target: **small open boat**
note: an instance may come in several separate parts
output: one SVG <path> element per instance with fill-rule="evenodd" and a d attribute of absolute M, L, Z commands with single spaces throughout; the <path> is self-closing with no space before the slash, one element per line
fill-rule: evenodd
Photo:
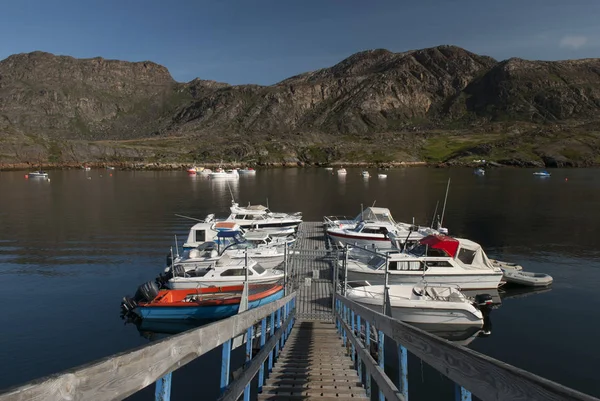
<path fill-rule="evenodd" d="M 238 313 L 243 287 L 238 285 L 230 287 L 221 287 L 201 288 L 193 290 L 162 290 L 150 301 L 143 300 L 137 301 L 131 299 L 124 299 L 124 303 L 129 302 L 124 308 L 126 308 L 141 318 L 147 320 L 195 320 L 220 319 L 232 316 Z M 282 285 L 270 285 L 262 286 L 250 286 L 248 298 L 248 309 L 255 308 L 282 298 L 284 294 L 284 289 Z"/>
<path fill-rule="evenodd" d="M 48 178 L 48 173 L 44 171 L 40 170 L 32 172 L 31 172 L 27 174 L 27 178 Z"/>
<path fill-rule="evenodd" d="M 371 177 L 370 176 L 370 173 L 369 172 L 365 170 L 366 171 L 362 171 L 361 173 L 362 177 L 367 178 Z"/>
<path fill-rule="evenodd" d="M 239 169 L 238 172 L 239 174 L 243 174 L 250 175 L 256 174 L 256 170 L 251 167 L 247 167 L 249 168 Z"/>
<path fill-rule="evenodd" d="M 456 288 L 452 286 L 433 286 L 424 284 L 416 285 L 392 285 L 388 288 L 391 310 L 391 317 L 409 323 L 432 324 L 473 325 L 483 326 L 483 315 L 477 304 L 468 299 Z M 347 291 L 348 298 L 367 307 L 378 311 L 382 310 L 384 291 L 384 285 L 373 285 L 352 288 Z M 488 301 L 483 301 L 482 305 L 487 305 Z"/>
<path fill-rule="evenodd" d="M 477 175 L 485 175 L 485 170 L 482 168 L 478 168 L 473 172 Z"/>
<path fill-rule="evenodd" d="M 328 171 L 332 171 L 333 169 L 333 167 L 325 167 L 325 170 Z"/>
<path fill-rule="evenodd" d="M 551 175 L 550 173 L 544 170 L 545 171 L 535 172 L 532 174 L 536 176 L 546 177 L 550 177 Z"/>
<path fill-rule="evenodd" d="M 345 168 L 341 167 L 341 168 L 337 170 L 337 174 L 339 175 L 343 175 L 347 174 L 347 172 Z"/>
<path fill-rule="evenodd" d="M 379 173 L 378 176 L 378 178 L 383 179 L 383 178 L 387 178 L 387 174 L 381 173 Z"/>
<path fill-rule="evenodd" d="M 221 168 L 216 169 L 218 170 L 209 173 L 209 177 L 213 179 L 239 179 L 238 169 L 237 171 L 236 169 L 230 170 L 225 170 Z"/>
<path fill-rule="evenodd" d="M 549 286 L 553 283 L 553 279 L 550 275 L 542 273 L 530 272 L 526 272 L 521 270 L 509 269 L 503 269 L 504 273 L 503 279 L 505 280 L 507 284 L 514 284 L 533 287 L 545 287 Z"/>

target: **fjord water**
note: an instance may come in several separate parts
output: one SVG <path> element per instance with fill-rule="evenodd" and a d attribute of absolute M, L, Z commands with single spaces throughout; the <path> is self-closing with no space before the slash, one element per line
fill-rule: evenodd
<path fill-rule="evenodd" d="M 121 296 L 134 293 L 138 285 L 155 277 L 164 267 L 165 257 L 176 233 L 181 242 L 193 222 L 174 216 L 180 214 L 203 219 L 209 213 L 226 216 L 232 195 L 241 203 L 267 203 L 275 211 L 303 211 L 305 221 L 322 220 L 323 215 L 357 215 L 362 204 L 389 207 L 397 220 L 429 224 L 438 199 L 441 207 L 448 177 L 452 178 L 444 224 L 452 234 L 478 241 L 490 256 L 522 264 L 526 270 L 549 273 L 556 279 L 550 290 L 529 293 L 520 297 L 508 290 L 501 306 L 492 313 L 493 331 L 490 337 L 476 338 L 468 347 L 555 381 L 600 397 L 600 385 L 595 377 L 600 361 L 600 326 L 596 320 L 599 308 L 600 264 L 597 235 L 600 219 L 600 171 L 595 169 L 554 169 L 550 178 L 535 177 L 529 169 L 490 169 L 485 176 L 474 175 L 472 169 L 441 169 L 413 168 L 389 170 L 387 179 L 362 178 L 358 169 L 348 169 L 347 177 L 339 177 L 320 168 L 259 170 L 255 177 L 242 177 L 235 183 L 188 176 L 185 172 L 93 171 L 50 171 L 51 181 L 24 178 L 24 172 L 0 172 L 0 278 L 3 294 L 3 322 L 0 332 L 0 389 L 145 344 L 150 340 L 133 325 L 125 325 L 118 315 Z M 218 350 L 173 377 L 174 399 L 187 399 L 200 393 L 206 398 L 217 393 L 220 356 Z M 150 399 L 152 388 L 135 398 Z"/>

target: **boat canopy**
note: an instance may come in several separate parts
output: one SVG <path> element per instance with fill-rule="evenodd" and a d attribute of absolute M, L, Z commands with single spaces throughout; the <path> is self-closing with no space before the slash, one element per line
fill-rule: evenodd
<path fill-rule="evenodd" d="M 396 224 L 392 217 L 390 210 L 386 208 L 376 207 L 369 207 L 361 213 L 354 219 L 356 222 L 365 221 L 385 222 L 387 223 Z"/>
<path fill-rule="evenodd" d="M 244 207 L 240 207 L 238 203 L 232 201 L 232 205 L 230 208 L 231 214 L 251 214 L 264 215 L 270 212 L 266 206 L 260 205 L 252 205 L 248 204 L 248 206 Z"/>
<path fill-rule="evenodd" d="M 457 241 L 459 241 L 460 245 L 456 259 L 463 263 L 461 264 L 472 266 L 478 268 L 484 268 L 495 269 L 492 263 L 487 256 L 481 246 L 477 243 L 467 239 L 460 238 L 456 238 Z"/>
<path fill-rule="evenodd" d="M 436 235 L 429 235 L 419 241 L 420 244 L 429 246 L 431 248 L 435 249 L 439 249 L 445 252 L 449 256 L 453 258 L 457 255 L 457 252 L 460 244 L 458 240 L 454 238 L 446 236 Z"/>

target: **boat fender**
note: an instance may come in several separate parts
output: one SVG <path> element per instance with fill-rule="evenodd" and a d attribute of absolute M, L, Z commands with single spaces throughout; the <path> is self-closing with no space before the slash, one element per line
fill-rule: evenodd
<path fill-rule="evenodd" d="M 149 281 L 141 285 L 136 292 L 134 297 L 134 301 L 138 302 L 142 301 L 149 302 L 153 300 L 157 296 L 159 292 L 159 288 L 157 284 L 153 281 Z"/>

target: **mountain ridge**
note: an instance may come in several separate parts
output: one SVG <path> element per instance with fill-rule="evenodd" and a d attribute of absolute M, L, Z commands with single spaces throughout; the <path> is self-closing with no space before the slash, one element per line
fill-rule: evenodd
<path fill-rule="evenodd" d="M 235 85 L 197 78 L 189 82 L 176 82 L 165 67 L 150 61 L 128 62 L 97 57 L 82 59 L 42 52 L 20 53 L 0 61 L 0 164 L 38 159 L 57 162 L 117 160 L 186 161 L 244 160 L 255 163 L 291 162 L 324 163 L 347 161 L 379 163 L 420 161 L 458 163 L 482 156 L 508 164 L 593 165 L 600 161 L 598 133 L 600 104 L 600 59 L 532 61 L 515 58 L 499 61 L 449 44 L 395 53 L 385 49 L 367 50 L 353 54 L 332 66 L 296 75 L 271 85 Z"/>

